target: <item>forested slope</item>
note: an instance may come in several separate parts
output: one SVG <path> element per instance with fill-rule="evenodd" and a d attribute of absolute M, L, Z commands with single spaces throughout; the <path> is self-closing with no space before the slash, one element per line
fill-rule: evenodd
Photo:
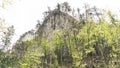
<path fill-rule="evenodd" d="M 52 10 L 46 12 L 46 15 L 42 23 L 43 24 L 38 24 L 37 27 L 36 31 L 32 32 L 30 31 L 24 34 L 20 39 L 24 39 L 29 36 L 32 36 L 32 38 L 24 40 L 18 42 L 14 45 L 12 50 L 8 57 L 10 57 L 12 62 L 6 67 L 21 68 L 119 68 L 120 66 L 120 62 L 119 64 L 120 58 L 120 22 L 117 18 L 116 20 L 112 14 L 113 13 L 107 12 L 106 14 L 108 15 L 109 21 L 105 19 L 104 14 L 105 13 L 99 12 L 101 13 L 96 12 L 99 11 L 96 7 L 91 8 L 87 8 L 90 6 L 85 6 L 85 12 L 83 13 L 80 12 L 80 9 L 77 10 L 77 18 L 75 15 L 74 10 L 72 10 L 67 2 L 65 2 L 61 4 L 58 4 L 56 8 Z"/>

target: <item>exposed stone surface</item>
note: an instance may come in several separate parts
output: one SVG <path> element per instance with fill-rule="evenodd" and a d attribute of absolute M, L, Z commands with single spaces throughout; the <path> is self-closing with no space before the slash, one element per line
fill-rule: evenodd
<path fill-rule="evenodd" d="M 79 22 L 77 20 L 68 14 L 60 11 L 56 9 L 54 11 L 50 12 L 43 22 L 43 23 L 39 28 L 37 32 L 39 35 L 40 37 L 42 34 L 42 38 L 43 36 L 46 37 L 49 41 L 51 39 L 53 35 L 53 31 L 56 30 L 60 30 L 62 32 L 66 32 L 66 31 L 71 29 L 73 26 L 75 22 Z"/>

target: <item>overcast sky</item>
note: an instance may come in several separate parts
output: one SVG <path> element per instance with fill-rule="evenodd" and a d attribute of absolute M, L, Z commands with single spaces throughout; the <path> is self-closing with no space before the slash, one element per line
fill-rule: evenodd
<path fill-rule="evenodd" d="M 34 28 L 37 23 L 37 20 L 42 20 L 44 10 L 45 11 L 46 11 L 48 6 L 51 7 L 52 10 L 56 5 L 57 3 L 61 3 L 67 1 L 71 6 L 72 7 L 76 8 L 81 7 L 79 8 L 83 7 L 84 4 L 87 3 L 93 6 L 95 5 L 96 6 L 99 8 L 102 8 L 111 10 L 116 13 L 117 12 L 118 12 L 120 7 L 120 3 L 119 0 L 20 0 L 20 1 L 18 0 L 17 2 L 13 3 L 13 4 L 6 7 L 6 9 L 1 9 L 0 14 L 1 14 L 0 18 L 1 17 L 5 19 L 7 23 L 14 25 L 15 29 L 15 35 L 13 39 L 14 42 L 25 32 Z"/>

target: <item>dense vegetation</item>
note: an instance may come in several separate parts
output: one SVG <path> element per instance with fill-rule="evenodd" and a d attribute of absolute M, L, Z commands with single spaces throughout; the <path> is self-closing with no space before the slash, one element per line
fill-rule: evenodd
<path fill-rule="evenodd" d="M 48 27 L 45 27 L 46 23 L 46 21 L 45 21 L 41 24 L 37 24 L 36 32 L 34 34 L 34 38 L 25 41 L 21 40 L 20 40 L 14 45 L 12 50 L 10 51 L 12 52 L 6 51 L 4 51 L 3 47 L 0 52 L 1 53 L 0 58 L 0 68 L 119 68 L 120 66 L 120 40 L 120 21 L 114 17 L 114 16 L 110 11 L 105 13 L 105 10 L 103 14 L 103 12 L 98 13 L 99 9 L 95 8 L 96 7 L 91 8 L 87 8 L 90 6 L 85 5 L 85 12 L 81 13 L 80 14 L 80 9 L 77 10 L 77 13 L 76 12 L 75 14 L 75 10 L 72 10 L 67 2 L 60 4 L 59 3 L 55 9 L 56 10 L 45 12 L 45 20 L 48 20 L 50 15 L 54 16 L 56 15 L 60 16 L 65 14 L 69 16 L 65 19 L 62 20 L 64 20 L 69 19 L 67 18 L 72 17 L 72 20 L 69 22 L 72 23 L 72 26 L 67 29 L 68 28 L 56 28 L 60 26 L 53 26 L 50 34 L 51 36 L 50 38 L 45 35 L 44 32 L 48 32 L 47 30 L 45 31 L 41 31 L 44 30 Z M 9 43 L 11 35 L 13 35 L 14 32 L 13 27 L 8 28 L 8 30 L 9 30 L 6 36 L 0 38 L 0 41 L 5 39 L 5 42 L 1 42 L 4 43 Z M 107 15 L 108 20 L 105 19 L 105 15 Z M 68 15 L 70 14 L 70 11 L 72 11 L 72 15 Z M 9 44 L 4 44 L 4 46 L 8 45 Z M 62 19 L 57 19 L 58 21 Z M 25 35 L 21 37 L 24 38 Z M 75 15 L 77 14 L 77 17 Z M 51 29 L 49 28 L 48 28 L 49 30 Z M 54 15 L 53 14 L 51 13 L 54 13 Z M 52 23 L 55 24 L 57 23 Z M 11 28 L 11 32 L 10 30 Z"/>

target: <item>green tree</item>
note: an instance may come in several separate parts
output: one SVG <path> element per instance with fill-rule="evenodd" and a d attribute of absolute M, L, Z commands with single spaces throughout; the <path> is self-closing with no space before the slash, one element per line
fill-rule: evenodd
<path fill-rule="evenodd" d="M 10 59 L 7 54 L 9 53 L 7 53 L 9 48 L 10 48 L 11 39 L 14 33 L 14 28 L 15 27 L 11 26 L 8 27 L 3 24 L 2 26 L 1 24 L 0 31 L 0 36 L 1 34 L 0 39 L 0 47 L 1 45 L 0 51 L 0 55 L 1 53 L 0 58 L 0 67 L 1 67 L 5 68 L 7 64 L 10 64 L 7 62 L 10 62 Z M 0 24 L 5 23 L 5 21 L 1 19 L 1 20 Z"/>

